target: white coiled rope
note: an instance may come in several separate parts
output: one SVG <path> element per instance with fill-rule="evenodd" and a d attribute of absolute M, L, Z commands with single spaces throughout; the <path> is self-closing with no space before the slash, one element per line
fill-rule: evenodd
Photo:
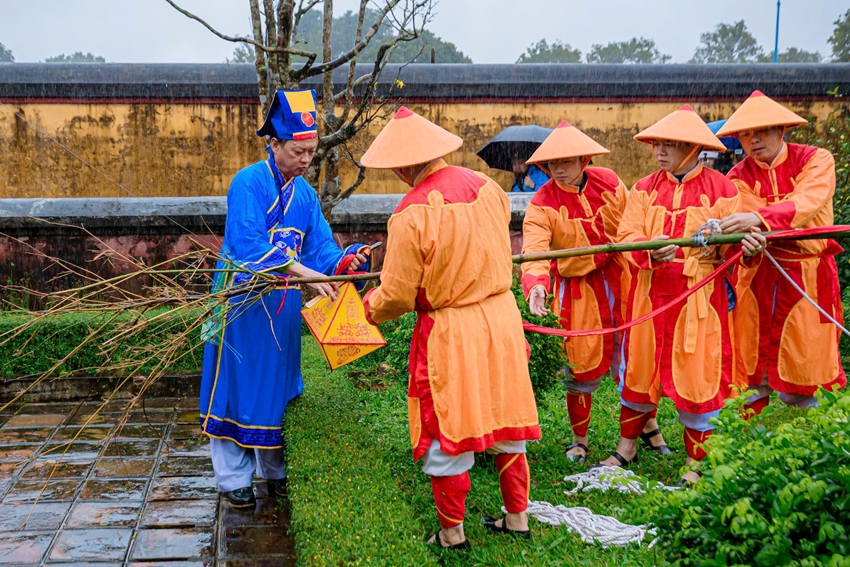
<path fill-rule="evenodd" d="M 566 526 L 568 530 L 576 534 L 587 544 L 597 543 L 604 547 L 629 545 L 633 543 L 642 544 L 648 535 L 653 538 L 648 547 L 652 547 L 656 542 L 655 529 L 644 525 L 631 525 L 623 523 L 613 517 L 595 514 L 590 509 L 583 507 L 567 507 L 563 505 L 556 505 L 543 501 L 529 501 L 527 513 L 539 521 L 554 526 Z M 585 472 L 565 477 L 565 481 L 575 483 L 576 487 L 564 493 L 571 494 L 596 490 L 604 491 L 613 490 L 628 494 L 644 494 L 647 489 L 664 490 L 678 490 L 679 487 L 666 486 L 661 483 L 648 483 L 642 480 L 633 472 L 619 467 L 605 466 L 591 469 Z"/>

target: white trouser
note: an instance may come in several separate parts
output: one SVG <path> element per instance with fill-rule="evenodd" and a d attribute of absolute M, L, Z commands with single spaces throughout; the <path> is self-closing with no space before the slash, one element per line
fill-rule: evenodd
<path fill-rule="evenodd" d="M 465 452 L 455 456 L 447 454 L 440 449 L 440 444 L 438 440 L 432 440 L 430 447 L 422 458 L 422 469 L 425 474 L 431 476 L 454 476 L 468 471 L 474 464 L 474 451 Z M 491 454 L 520 454 L 526 452 L 526 441 L 500 441 L 486 451 Z"/>
<path fill-rule="evenodd" d="M 779 391 L 778 396 L 787 406 L 802 408 L 818 407 L 818 402 L 816 397 L 796 394 L 787 394 Z M 762 379 L 761 383 L 757 386 L 748 390 L 748 395 L 747 402 L 751 404 L 759 400 L 770 396 L 773 390 L 768 384 L 767 370 Z"/>
<path fill-rule="evenodd" d="M 276 480 L 286 478 L 286 472 L 283 449 L 251 449 L 242 447 L 230 440 L 210 438 L 210 445 L 211 456 L 218 489 L 222 492 L 229 492 L 237 489 L 251 486 L 255 472 L 257 477 L 270 480 Z"/>

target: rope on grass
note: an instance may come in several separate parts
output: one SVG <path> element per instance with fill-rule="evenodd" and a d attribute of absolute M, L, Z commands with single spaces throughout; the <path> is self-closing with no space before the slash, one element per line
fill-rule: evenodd
<path fill-rule="evenodd" d="M 539 521 L 554 526 L 566 526 L 568 530 L 579 536 L 587 544 L 599 543 L 602 547 L 617 546 L 625 546 L 634 543 L 641 544 L 647 536 L 655 536 L 655 530 L 644 525 L 636 526 L 625 524 L 613 517 L 594 514 L 590 509 L 582 507 L 567 507 L 563 505 L 554 506 L 546 501 L 530 501 L 527 513 Z M 649 547 L 655 544 L 654 538 Z"/>
<path fill-rule="evenodd" d="M 565 491 L 566 494 L 574 494 L 596 490 L 604 491 L 615 490 L 624 494 L 645 494 L 647 488 L 658 490 L 679 490 L 678 486 L 667 486 L 659 482 L 649 482 L 640 477 L 632 471 L 614 466 L 604 466 L 593 468 L 578 474 L 566 476 L 564 481 L 577 484 L 572 490 Z"/>

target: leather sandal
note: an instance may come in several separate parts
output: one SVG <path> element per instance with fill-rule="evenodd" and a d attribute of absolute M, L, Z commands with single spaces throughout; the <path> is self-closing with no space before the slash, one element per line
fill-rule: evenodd
<path fill-rule="evenodd" d="M 607 466 L 612 466 L 625 467 L 633 463 L 638 463 L 638 456 L 637 451 L 634 457 L 630 460 L 625 459 L 624 457 L 617 452 L 614 452 L 611 456 L 618 461 L 619 465 L 605 465 L 600 461 L 590 467 L 592 469 Z"/>
<path fill-rule="evenodd" d="M 656 429 L 648 433 L 641 433 L 640 438 L 648 449 L 657 452 L 662 455 L 668 455 L 674 452 L 665 444 L 656 446 L 652 444 L 651 439 L 656 436 L 661 435 L 660 429 Z"/>
<path fill-rule="evenodd" d="M 513 530 L 506 527 L 506 519 L 501 517 L 503 525 L 499 526 L 495 523 L 500 519 L 495 519 L 488 516 L 483 516 L 483 526 L 495 532 L 508 534 L 526 539 L 531 539 L 531 534 L 530 530 Z"/>
<path fill-rule="evenodd" d="M 458 544 L 452 545 L 444 545 L 440 537 L 441 530 L 438 530 L 434 536 L 434 541 L 440 548 L 454 550 L 467 550 L 472 549 L 468 539 L 464 539 L 464 541 Z M 430 542 L 429 545 L 433 545 Z"/>
<path fill-rule="evenodd" d="M 589 451 L 587 446 L 582 443 L 577 442 L 571 444 L 566 447 L 566 456 L 570 462 L 574 462 L 581 463 L 585 461 L 587 457 Z M 584 450 L 585 454 L 581 455 L 569 454 L 569 451 L 576 448 Z"/>

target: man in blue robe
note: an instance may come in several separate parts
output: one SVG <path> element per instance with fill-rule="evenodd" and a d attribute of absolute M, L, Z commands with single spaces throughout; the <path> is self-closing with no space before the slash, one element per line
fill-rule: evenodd
<path fill-rule="evenodd" d="M 254 475 L 269 480 L 269 492 L 284 496 L 286 476 L 282 433 L 284 413 L 288 402 L 302 393 L 303 383 L 300 365 L 301 337 L 301 293 L 298 284 L 263 292 L 253 288 L 257 278 L 251 273 L 273 273 L 284 278 L 329 275 L 369 268 L 368 249 L 358 243 L 343 250 L 337 246 L 313 188 L 301 177 L 311 163 L 317 144 L 315 91 L 277 91 L 265 122 L 257 135 L 270 137 L 269 158 L 242 169 L 234 176 L 227 195 L 228 211 L 218 270 L 242 268 L 249 272 L 220 271 L 216 275 L 214 289 L 243 290 L 232 297 L 226 305 L 216 308 L 204 330 L 205 347 L 200 400 L 201 429 L 209 436 L 213 466 L 219 491 L 226 493 L 232 506 L 247 507 L 255 504 L 252 483 Z M 337 286 L 327 283 L 307 284 L 324 296 L 335 297 Z"/>

